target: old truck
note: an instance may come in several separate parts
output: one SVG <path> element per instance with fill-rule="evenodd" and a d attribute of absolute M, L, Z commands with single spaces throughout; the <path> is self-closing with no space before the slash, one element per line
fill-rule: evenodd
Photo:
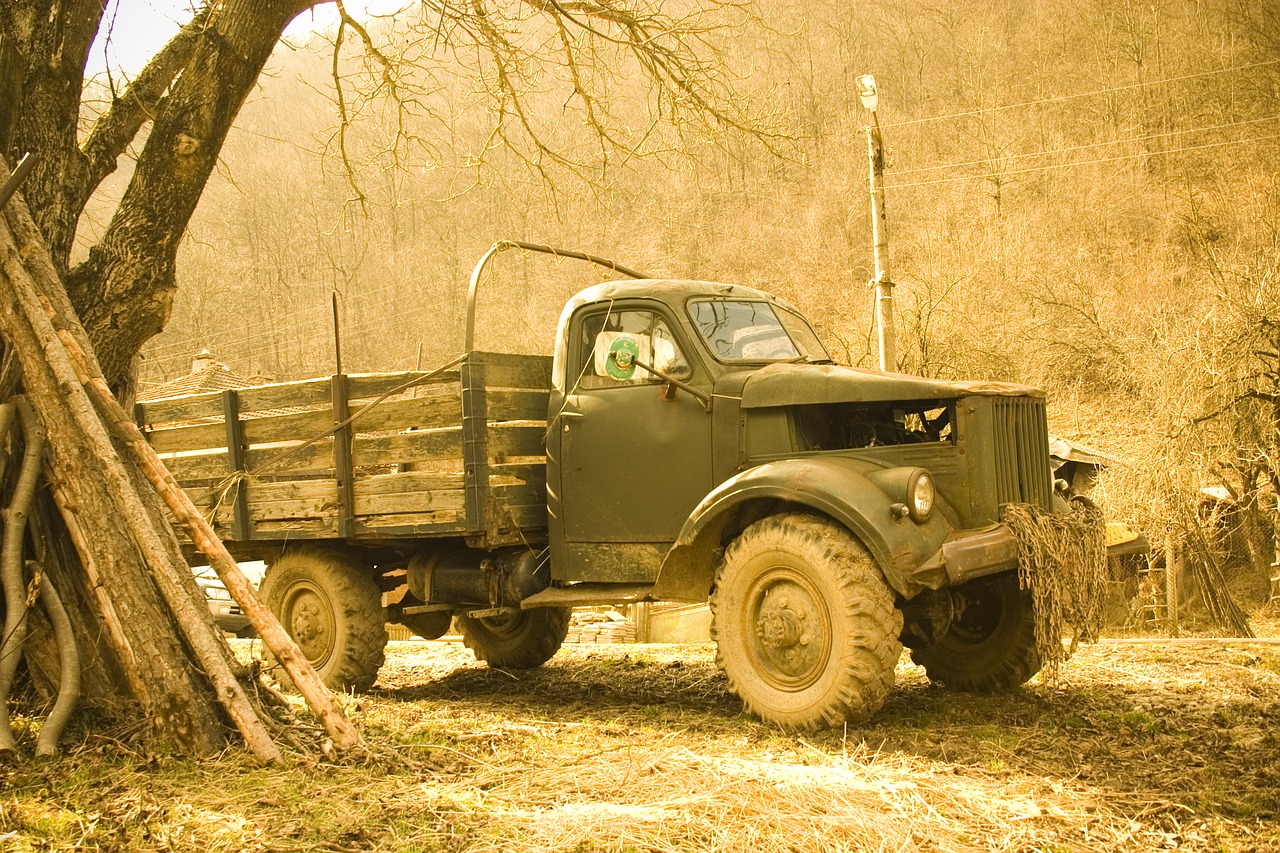
<path fill-rule="evenodd" d="M 368 689 L 383 661 L 389 621 L 433 639 L 455 622 L 477 658 L 502 668 L 536 668 L 557 652 L 574 605 L 710 600 L 718 661 L 749 712 L 787 727 L 805 729 L 867 718 L 884 703 L 904 644 L 933 681 L 964 691 L 991 691 L 1020 684 L 1039 670 L 1031 594 L 1018 583 L 1018 541 L 1001 519 L 1002 507 L 1018 503 L 1054 512 L 1044 396 L 1016 384 L 944 381 L 837 365 L 801 314 L 762 290 L 723 283 L 650 279 L 613 263 L 621 278 L 582 290 L 563 307 L 551 357 L 484 352 L 474 347 L 475 295 L 485 260 L 510 243 L 499 243 L 478 265 L 471 281 L 465 355 L 443 371 L 330 377 L 159 400 L 140 405 L 138 415 L 151 441 L 238 559 L 268 562 L 260 593 L 330 686 L 340 689 Z"/>

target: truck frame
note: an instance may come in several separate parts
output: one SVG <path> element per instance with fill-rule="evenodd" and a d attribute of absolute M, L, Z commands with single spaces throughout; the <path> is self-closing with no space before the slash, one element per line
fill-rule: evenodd
<path fill-rule="evenodd" d="M 1044 395 L 1014 384 L 949 382 L 835 365 L 803 316 L 763 291 L 735 285 L 649 278 L 600 257 L 505 241 L 488 252 L 472 274 L 464 356 L 439 371 L 331 377 L 165 399 L 138 405 L 137 416 L 153 445 L 237 559 L 268 562 L 260 593 L 330 687 L 359 690 L 371 687 L 383 658 L 389 621 L 428 639 L 443 636 L 454 620 L 477 657 L 496 667 L 529 668 L 548 661 L 564 640 L 572 606 L 650 601 L 710 601 L 718 661 L 749 712 L 788 728 L 807 729 L 866 719 L 884 703 L 904 644 L 934 681 L 959 690 L 988 691 L 1017 686 L 1039 671 L 1032 596 L 1019 577 L 1019 541 L 1001 518 L 1002 508 L 1015 502 L 1049 515 L 1066 510 L 1050 470 Z M 515 246 L 602 263 L 629 278 L 592 286 L 571 298 L 561 314 L 553 357 L 488 352 L 474 348 L 476 289 L 492 254 Z"/>

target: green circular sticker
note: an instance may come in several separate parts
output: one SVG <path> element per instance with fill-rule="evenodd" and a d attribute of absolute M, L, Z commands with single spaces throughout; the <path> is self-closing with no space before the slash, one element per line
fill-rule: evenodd
<path fill-rule="evenodd" d="M 610 353 L 606 363 L 606 372 L 613 380 L 624 381 L 631 379 L 635 373 L 636 365 L 635 360 L 639 354 L 639 347 L 636 341 L 629 337 L 619 337 L 613 341 L 610 347 Z"/>

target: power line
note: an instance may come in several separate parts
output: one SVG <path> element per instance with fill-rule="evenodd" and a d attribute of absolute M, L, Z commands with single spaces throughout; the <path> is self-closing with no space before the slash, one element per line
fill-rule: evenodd
<path fill-rule="evenodd" d="M 1060 154 L 1112 145 L 1118 145 L 1149 141 L 1194 133 L 1199 133 L 1226 129 L 1280 119 L 1280 114 L 1273 114 L 1268 116 L 1225 123 L 1217 125 L 1171 131 L 1143 136 L 1136 136 L 1060 148 L 1005 155 L 1003 159 L 1014 160 Z M 994 158 L 982 159 L 921 167 L 905 170 L 894 170 L 892 175 L 897 176 L 987 164 Z"/>
<path fill-rule="evenodd" d="M 1246 139 L 1230 140 L 1181 147 L 1159 152 L 1141 152 L 1097 159 L 1002 171 L 999 175 L 1006 176 L 1054 170 L 1072 167 L 1122 161 L 1157 155 L 1165 155 L 1232 145 L 1280 139 L 1280 132 Z M 901 189 L 967 180 L 988 178 L 990 175 L 964 175 L 938 179 L 900 184 L 886 185 L 886 189 Z"/>
<path fill-rule="evenodd" d="M 881 125 L 882 130 L 913 125 L 981 115 L 1003 111 L 1060 102 L 1149 86 L 1155 86 L 1239 71 L 1243 71 L 1280 64 L 1280 59 L 1275 59 L 1199 73 L 1176 76 L 1155 81 L 1139 82 L 1084 92 L 973 110 L 884 124 Z"/>
<path fill-rule="evenodd" d="M 370 298 L 401 291 L 407 286 L 403 280 L 371 290 L 362 290 L 348 298 L 342 297 L 343 306 L 357 306 L 352 310 L 370 311 L 406 301 L 402 295 L 394 295 L 377 302 L 366 302 Z M 328 299 L 311 307 L 300 308 L 285 314 L 273 315 L 276 321 L 288 321 L 291 328 L 307 328 L 322 324 L 328 331 L 332 322 Z M 223 339 L 219 345 L 237 347 L 237 356 L 255 355 L 271 351 L 270 347 L 264 346 L 243 350 L 239 349 L 239 345 L 259 342 L 278 337 L 278 332 L 265 331 L 233 339 Z M 173 358 L 191 353 L 193 347 L 187 343 L 168 343 L 147 347 L 144 351 L 144 356 L 156 361 Z M 368 328 L 370 323 L 342 325 L 343 334 Z M 410 290 L 409 296 L 420 294 L 420 290 Z M 518 257 L 526 260 L 526 253 L 519 253 Z M 313 286 L 318 288 L 326 286 L 318 283 Z"/>

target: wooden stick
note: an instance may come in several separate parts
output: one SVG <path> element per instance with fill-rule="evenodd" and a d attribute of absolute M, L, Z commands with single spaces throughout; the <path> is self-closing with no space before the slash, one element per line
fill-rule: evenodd
<path fill-rule="evenodd" d="M 67 528 L 68 533 L 80 556 L 81 564 L 120 662 L 121 667 L 132 692 L 144 708 L 149 707 L 151 703 L 146 684 L 139 673 L 134 652 L 111 599 L 102 585 L 97 566 L 93 559 L 93 552 L 78 521 L 78 512 L 63 488 L 51 477 L 46 465 L 46 481 L 50 483 L 50 492 Z"/>
<path fill-rule="evenodd" d="M 115 399 L 101 374 L 94 375 L 86 355 L 78 343 L 67 331 L 59 329 L 58 333 L 78 372 L 85 388 L 98 407 L 108 427 L 129 449 L 146 476 L 179 522 L 184 525 L 196 546 L 206 558 L 262 639 L 313 710 L 338 749 L 344 750 L 363 744 L 359 733 L 304 655 L 261 599 L 203 516 L 182 490 L 137 426 Z"/>

